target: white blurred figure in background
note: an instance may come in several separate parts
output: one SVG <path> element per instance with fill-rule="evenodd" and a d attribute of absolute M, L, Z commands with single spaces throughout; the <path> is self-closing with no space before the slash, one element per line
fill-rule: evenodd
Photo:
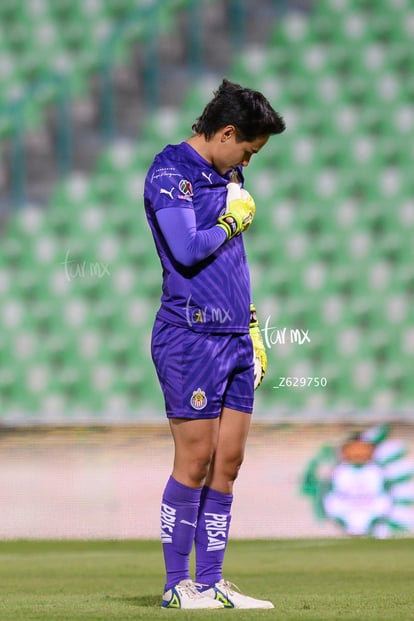
<path fill-rule="evenodd" d="M 358 437 L 354 437 L 348 440 L 341 448 L 341 461 L 334 467 L 331 480 L 332 489 L 324 498 L 324 508 L 327 516 L 340 523 L 349 535 L 369 535 L 373 529 L 378 531 L 377 536 L 385 536 L 384 524 L 392 505 L 392 499 L 385 489 L 385 481 L 383 468 L 374 461 L 375 445 Z"/>

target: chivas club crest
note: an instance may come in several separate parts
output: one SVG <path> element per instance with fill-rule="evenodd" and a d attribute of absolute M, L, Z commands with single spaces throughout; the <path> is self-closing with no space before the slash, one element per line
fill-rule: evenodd
<path fill-rule="evenodd" d="M 192 396 L 190 400 L 191 406 L 196 410 L 201 410 L 205 408 L 207 404 L 207 398 L 205 392 L 199 388 L 195 391 L 193 391 Z"/>

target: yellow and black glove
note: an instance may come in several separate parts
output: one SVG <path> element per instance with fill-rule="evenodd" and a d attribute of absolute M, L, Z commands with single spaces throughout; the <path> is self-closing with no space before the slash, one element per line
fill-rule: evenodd
<path fill-rule="evenodd" d="M 226 233 L 228 239 L 231 239 L 246 230 L 253 220 L 255 213 L 255 204 L 253 199 L 249 193 L 245 190 L 240 188 L 237 183 L 232 182 L 227 185 L 227 205 L 225 214 L 219 217 L 217 223 Z"/>
<path fill-rule="evenodd" d="M 252 339 L 254 351 L 254 389 L 256 390 L 263 380 L 267 367 L 267 356 L 260 330 L 255 306 L 251 303 L 250 308 L 250 335 Z"/>

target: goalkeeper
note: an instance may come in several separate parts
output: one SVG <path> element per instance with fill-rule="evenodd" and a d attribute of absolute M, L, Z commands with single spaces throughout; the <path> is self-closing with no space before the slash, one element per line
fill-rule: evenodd
<path fill-rule="evenodd" d="M 152 332 L 151 352 L 163 394 L 175 449 L 174 465 L 163 494 L 161 513 L 161 535 L 166 571 L 166 581 L 162 603 L 163 608 L 273 608 L 273 603 L 242 594 L 222 576 L 222 569 L 230 526 L 233 486 L 243 459 L 253 406 L 254 390 L 262 381 L 266 367 L 266 356 L 251 295 L 249 270 L 242 238 L 255 216 L 255 201 L 244 188 L 243 170 L 266 143 L 270 136 L 285 131 L 284 121 L 261 93 L 224 80 L 193 126 L 193 135 L 181 144 L 167 146 L 155 158 L 146 177 L 144 193 L 145 211 L 162 267 L 162 296 Z M 194 545 L 196 558 L 195 582 L 189 574 L 189 558 Z"/>

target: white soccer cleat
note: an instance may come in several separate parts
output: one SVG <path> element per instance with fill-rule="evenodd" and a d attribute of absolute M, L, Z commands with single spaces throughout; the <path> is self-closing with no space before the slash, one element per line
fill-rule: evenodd
<path fill-rule="evenodd" d="M 201 593 L 206 597 L 209 597 L 215 601 L 221 602 L 225 608 L 254 609 L 266 609 L 275 608 L 271 601 L 263 600 L 259 600 L 241 593 L 236 585 L 222 579 L 213 586 Z"/>
<path fill-rule="evenodd" d="M 206 596 L 202 592 L 201 594 L 192 580 L 182 580 L 181 582 L 164 593 L 162 601 L 162 608 L 169 609 L 211 609 L 224 608 L 224 604 L 217 600 Z"/>

